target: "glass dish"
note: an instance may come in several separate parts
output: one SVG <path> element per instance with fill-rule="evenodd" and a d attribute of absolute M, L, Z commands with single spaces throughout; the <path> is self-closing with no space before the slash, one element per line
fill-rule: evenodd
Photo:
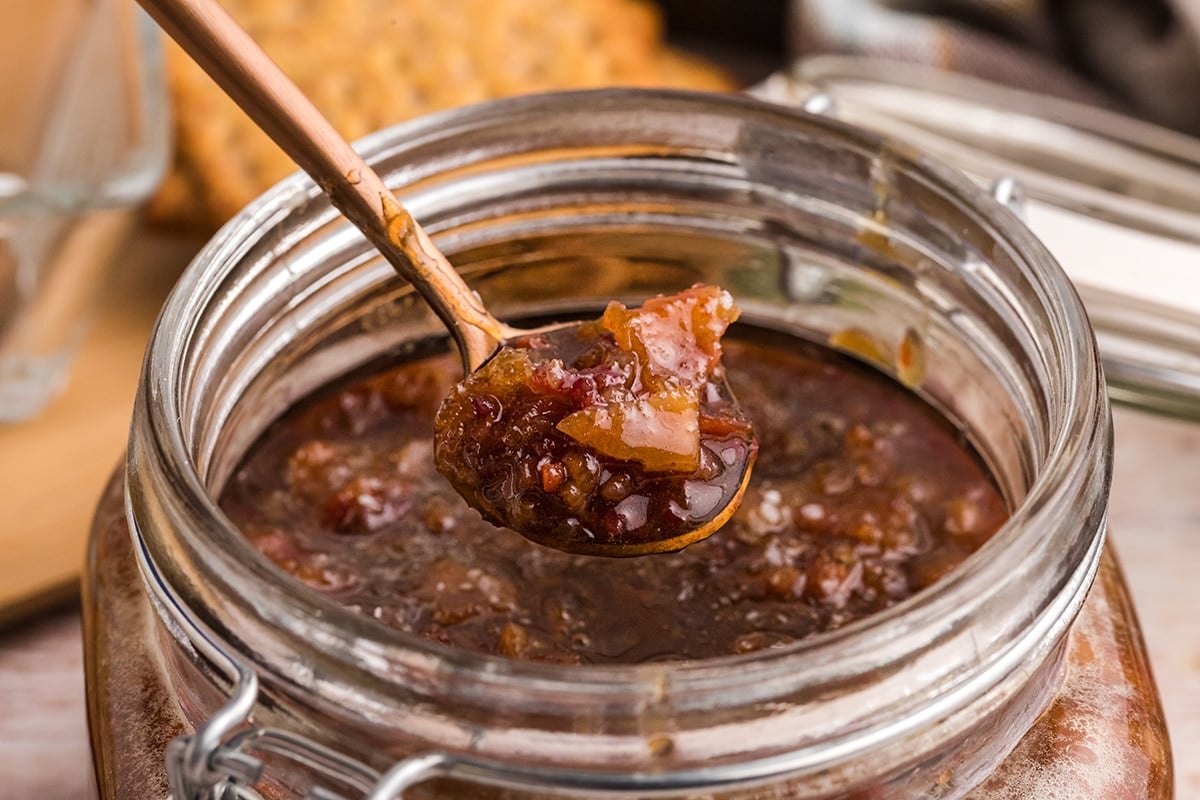
<path fill-rule="evenodd" d="M 164 78 L 157 29 L 127 0 L 8 0 L 0 33 L 0 422 L 20 420 L 38 412 L 63 385 L 74 351 L 88 327 L 98 289 L 112 267 L 115 251 L 133 222 L 132 209 L 148 197 L 164 173 L 168 152 Z"/>
<path fill-rule="evenodd" d="M 732 290 L 752 323 L 819 342 L 852 327 L 893 346 L 916 330 L 926 345 L 926 374 L 917 391 L 959 426 L 987 463 L 1015 513 L 985 547 L 935 587 L 875 617 L 779 650 L 706 661 L 615 667 L 558 667 L 462 652 L 399 633 L 310 591 L 262 560 L 212 500 L 263 429 L 299 399 L 352 371 L 443 332 L 431 312 L 301 175 L 287 180 L 228 224 L 196 259 L 169 300 L 148 351 L 125 467 L 97 511 L 85 595 L 89 704 L 100 796 L 106 800 L 171 790 L 174 797 L 534 797 L 559 796 L 785 798 L 1020 797 L 1032 780 L 1087 787 L 1071 769 L 1070 731 L 1094 731 L 1106 763 L 1092 770 L 1155 799 L 1170 795 L 1170 775 L 1160 708 L 1118 572 L 1102 555 L 1112 447 L 1108 406 L 1094 344 L 1081 304 L 1048 253 L 1012 214 L 956 173 L 862 130 L 745 98 L 609 90 L 520 98 L 430 117 L 377 134 L 362 149 L 495 312 L 505 318 L 594 314 L 612 297 L 628 301 L 706 280 Z M 1105 578 L 1070 634 L 1100 569 Z"/>

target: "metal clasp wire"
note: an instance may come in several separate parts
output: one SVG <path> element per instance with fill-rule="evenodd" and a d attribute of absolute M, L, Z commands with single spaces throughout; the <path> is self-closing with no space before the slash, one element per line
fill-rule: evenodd
<path fill-rule="evenodd" d="M 429 767 L 440 762 L 440 757 L 411 759 L 399 764 L 408 768 L 389 772 L 389 777 L 401 777 L 380 787 L 382 776 L 375 770 L 301 736 L 277 729 L 247 727 L 250 714 L 258 700 L 259 693 L 257 675 L 243 666 L 231 662 L 237 676 L 231 699 L 192 734 L 177 737 L 168 744 L 165 755 L 167 777 L 172 800 L 261 800 L 261 795 L 253 788 L 263 777 L 265 763 L 259 754 L 278 755 L 304 766 L 313 772 L 360 791 L 371 800 L 396 800 L 408 786 L 429 776 Z M 320 787 L 314 787 L 306 795 L 311 800 L 345 800 L 345 796 Z"/>
<path fill-rule="evenodd" d="M 239 797 L 238 787 L 254 785 L 262 776 L 262 762 L 236 750 L 227 749 L 224 742 L 239 728 L 245 725 L 258 697 L 258 684 L 256 674 L 234 663 L 237 675 L 231 699 L 192 734 L 177 737 L 168 744 L 165 755 L 168 784 L 173 800 L 234 800 Z"/>
<path fill-rule="evenodd" d="M 208 661 L 231 685 L 230 699 L 191 734 L 178 736 L 166 745 L 164 759 L 170 800 L 263 800 L 255 787 L 263 777 L 265 764 L 261 756 L 269 754 L 284 757 L 348 788 L 359 790 L 370 800 L 399 800 L 403 789 L 434 774 L 429 769 L 440 762 L 440 756 L 411 758 L 397 765 L 385 776 L 351 758 L 295 734 L 275 729 L 251 727 L 250 718 L 261 694 L 257 674 L 228 653 L 200 624 L 182 609 L 179 601 L 153 562 L 140 535 L 136 535 L 134 553 L 147 585 L 152 602 L 163 621 L 180 638 L 189 643 L 197 656 Z M 307 793 L 310 800 L 347 800 L 344 796 L 316 786 Z M 138 533 L 136 520 L 126 515 L 131 531 Z M 388 783 L 386 778 L 400 772 L 404 780 Z"/>
<path fill-rule="evenodd" d="M 135 556 L 142 570 L 157 610 L 176 631 L 231 684 L 231 698 L 191 734 L 180 735 L 167 744 L 164 757 L 170 800 L 264 800 L 255 787 L 262 780 L 266 765 L 261 755 L 277 755 L 308 768 L 313 773 L 362 793 L 362 800 L 402 800 L 403 792 L 411 786 L 437 776 L 452 774 L 465 765 L 486 776 L 489 768 L 435 752 L 403 759 L 383 774 L 360 762 L 299 735 L 282 730 L 250 726 L 250 718 L 261 694 L 257 674 L 222 648 L 193 618 L 185 614 L 143 546 L 135 547 Z M 307 792 L 308 800 L 348 800 L 344 795 L 316 785 Z M 520 785 L 522 781 L 500 776 L 490 782 L 498 785 Z M 135 520 L 128 520 L 132 530 L 136 530 Z"/>

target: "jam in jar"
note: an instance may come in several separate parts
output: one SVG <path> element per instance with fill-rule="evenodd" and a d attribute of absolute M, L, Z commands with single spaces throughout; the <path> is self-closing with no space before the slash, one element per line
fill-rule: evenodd
<path fill-rule="evenodd" d="M 481 525 L 431 469 L 430 420 L 455 371 L 435 345 L 446 337 L 437 319 L 303 177 L 290 178 L 240 215 L 202 251 L 166 305 L 147 354 L 124 467 L 97 510 L 85 596 L 89 706 L 100 797 L 304 796 L 315 789 L 345 797 L 434 798 L 591 796 L 761 798 L 1169 798 L 1172 778 L 1160 706 L 1122 580 L 1103 543 L 1112 447 L 1107 398 L 1086 313 L 1046 249 L 1010 214 L 960 175 L 865 131 L 738 97 L 608 91 L 513 99 L 409 123 L 362 143 L 368 157 L 496 315 L 509 320 L 595 318 L 612 299 L 628 304 L 703 282 L 728 288 L 744 311 L 725 358 L 737 396 L 759 428 L 760 456 L 739 515 L 712 538 L 680 553 L 592 563 Z M 869 367 L 828 351 L 830 344 L 869 360 Z"/>

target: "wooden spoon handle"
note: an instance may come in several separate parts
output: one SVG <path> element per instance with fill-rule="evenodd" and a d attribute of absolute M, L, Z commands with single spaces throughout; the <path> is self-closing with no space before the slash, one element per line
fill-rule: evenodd
<path fill-rule="evenodd" d="M 478 367 L 511 332 L 493 317 L 378 176 L 236 21 L 214 0 L 138 0 L 147 11 L 281 149 L 317 182 L 338 210 L 368 237 L 397 271 L 419 290 L 456 338 L 469 370 Z"/>

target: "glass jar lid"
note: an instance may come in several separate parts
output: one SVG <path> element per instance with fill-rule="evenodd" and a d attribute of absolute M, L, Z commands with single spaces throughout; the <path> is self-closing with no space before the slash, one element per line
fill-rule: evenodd
<path fill-rule="evenodd" d="M 1007 87 L 930 67 L 865 58 L 825 56 L 799 61 L 790 71 L 773 76 L 754 90 L 758 96 L 883 131 L 958 168 L 987 185 L 1029 224 L 1065 268 L 1086 304 L 1098 341 L 1112 397 L 1154 411 L 1200 420 L 1200 141 L 1111 111 Z"/>

